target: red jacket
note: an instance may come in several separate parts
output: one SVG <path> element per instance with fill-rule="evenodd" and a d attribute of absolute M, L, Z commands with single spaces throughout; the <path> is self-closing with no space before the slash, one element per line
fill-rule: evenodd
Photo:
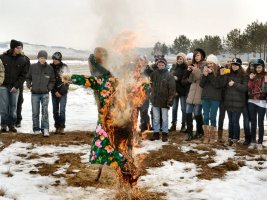
<path fill-rule="evenodd" d="M 249 99 L 258 100 L 265 100 L 266 98 L 266 92 L 265 94 L 262 90 L 262 86 L 264 82 L 264 74 L 257 74 L 254 79 L 250 79 L 248 83 L 248 89 Z"/>

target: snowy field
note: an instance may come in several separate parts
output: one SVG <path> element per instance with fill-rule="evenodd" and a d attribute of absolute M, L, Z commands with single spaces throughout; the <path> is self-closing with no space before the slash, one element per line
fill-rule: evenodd
<path fill-rule="evenodd" d="M 227 171 L 224 176 L 220 178 L 202 179 L 199 175 L 203 172 L 195 160 L 188 160 L 187 162 L 177 159 L 170 159 L 162 161 L 160 166 L 146 168 L 146 173 L 140 177 L 137 186 L 139 188 L 148 188 L 149 191 L 156 192 L 165 193 L 165 198 L 170 200 L 183 199 L 187 200 L 196 199 L 227 200 L 261 200 L 267 198 L 267 154 L 264 152 L 254 152 L 247 155 L 241 155 L 240 150 L 230 147 L 217 148 L 212 146 L 207 149 L 198 149 L 199 144 L 179 142 L 170 140 L 167 145 L 177 150 L 182 155 L 196 154 L 200 160 L 209 159 L 213 161 L 207 164 L 210 169 L 223 166 L 231 159 L 235 163 L 242 163 L 238 169 L 233 171 Z M 103 199 L 113 199 L 114 189 L 95 187 L 79 187 L 69 186 L 63 176 L 70 169 L 71 164 L 67 162 L 59 166 L 52 174 L 44 176 L 38 173 L 40 164 L 52 165 L 58 162 L 62 154 L 75 154 L 79 155 L 82 164 L 87 165 L 90 148 L 90 144 L 74 145 L 44 145 L 25 142 L 15 141 L 1 151 L 1 147 L 5 144 L 1 141 L 0 135 L 0 200 L 33 200 L 37 199 L 41 200 L 88 199 L 92 200 Z M 97 111 L 93 95 L 91 90 L 75 86 L 71 86 L 68 98 L 66 116 L 66 131 L 86 131 L 95 129 L 97 118 Z M 31 102 L 31 95 L 29 91 L 25 90 L 22 117 L 23 115 L 22 127 L 18 129 L 19 133 L 32 134 Z M 137 158 L 141 154 L 149 157 L 151 151 L 156 154 L 164 149 L 165 144 L 160 141 L 153 142 L 149 141 L 143 141 L 140 148 L 134 148 L 134 153 Z M 50 98 L 49 110 L 50 130 L 54 132 L 52 110 L 52 103 Z M 72 167 L 69 176 L 74 177 L 83 169 Z M 73 72 L 87 73 L 83 68 L 87 65 L 85 64 Z M 178 112 L 178 121 L 181 121 L 181 112 Z M 227 129 L 227 116 L 223 126 Z M 171 121 L 171 112 L 169 112 L 169 122 Z M 214 154 L 206 154 L 211 151 Z M 266 137 L 264 144 L 266 145 Z"/>

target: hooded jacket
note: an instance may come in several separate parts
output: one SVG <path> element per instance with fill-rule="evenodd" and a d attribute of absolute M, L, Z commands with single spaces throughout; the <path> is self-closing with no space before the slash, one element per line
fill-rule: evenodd
<path fill-rule="evenodd" d="M 154 71 L 151 75 L 151 85 L 152 83 L 151 90 L 151 94 L 150 98 L 151 102 L 154 107 L 167 108 L 171 107 L 173 103 L 173 99 L 175 95 L 175 82 L 174 77 L 170 74 L 166 68 L 165 69 L 159 70 Z"/>
<path fill-rule="evenodd" d="M 59 92 L 62 95 L 64 95 L 68 93 L 69 88 L 69 84 L 67 83 L 63 83 L 62 80 L 62 74 L 65 73 L 69 73 L 69 69 L 67 65 L 61 62 L 57 65 L 53 64 L 49 64 L 53 67 L 55 76 L 55 84 L 53 89 L 52 92 L 53 93 Z"/>

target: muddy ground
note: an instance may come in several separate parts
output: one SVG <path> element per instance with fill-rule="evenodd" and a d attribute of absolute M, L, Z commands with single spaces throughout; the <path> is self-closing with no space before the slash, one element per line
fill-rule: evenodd
<path fill-rule="evenodd" d="M 237 157 L 232 158 L 223 163 L 218 166 L 211 168 L 207 165 L 214 162 L 213 157 L 215 153 L 214 149 L 228 149 L 223 144 L 203 145 L 200 140 L 194 140 L 190 143 L 198 144 L 193 148 L 196 150 L 201 150 L 205 152 L 201 155 L 196 151 L 191 150 L 184 153 L 179 146 L 189 144 L 185 141 L 186 137 L 185 133 L 171 132 L 169 135 L 169 142 L 164 145 L 162 149 L 155 151 L 151 151 L 149 155 L 145 154 L 138 156 L 138 164 L 141 176 L 147 174 L 146 169 L 152 167 L 158 167 L 162 166 L 162 162 L 172 159 L 177 161 L 194 163 L 200 170 L 197 176 L 200 179 L 205 179 L 210 180 L 216 178 L 223 178 L 227 172 L 237 170 L 246 164 L 241 158 L 247 156 L 253 157 L 267 154 L 267 149 L 260 152 L 256 150 L 248 150 L 247 147 L 240 144 L 236 147 L 236 152 Z M 123 187 L 118 183 L 118 178 L 115 169 L 110 167 L 104 167 L 101 177 L 99 181 L 95 181 L 98 170 L 98 166 L 87 163 L 81 163 L 81 157 L 83 154 L 66 153 L 68 154 L 60 154 L 58 160 L 53 164 L 37 164 L 38 171 L 30 171 L 31 174 L 39 174 L 43 176 L 52 176 L 64 178 L 69 186 L 80 187 L 85 187 L 89 186 L 98 188 L 113 189 L 117 190 L 116 199 L 165 199 L 165 194 L 161 193 L 149 192 L 149 188 L 145 188 L 130 190 L 127 186 Z M 19 141 L 39 146 L 46 145 L 64 146 L 90 144 L 93 137 L 93 132 L 80 132 L 68 132 L 64 135 L 51 134 L 49 138 L 45 138 L 41 135 L 36 136 L 28 134 L 15 133 L 1 134 L 0 132 L 0 140 L 4 144 L 0 149 L 1 151 L 12 143 Z M 57 170 L 67 163 L 70 164 L 65 174 L 54 174 Z M 23 154 L 18 156 L 20 156 L 26 159 L 35 159 L 40 158 L 40 155 L 36 154 L 28 156 Z M 261 162 L 265 161 L 265 159 L 257 157 L 256 161 Z M 55 181 L 54 186 L 60 185 L 60 181 Z M 44 154 L 43 157 L 49 157 L 52 155 Z M 73 172 L 76 168 L 80 170 L 75 173 Z M 150 135 L 148 132 L 148 139 Z"/>

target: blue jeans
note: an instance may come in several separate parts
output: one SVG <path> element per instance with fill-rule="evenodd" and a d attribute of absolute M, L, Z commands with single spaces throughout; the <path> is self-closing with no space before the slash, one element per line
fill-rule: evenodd
<path fill-rule="evenodd" d="M 1 122 L 1 126 L 2 128 L 6 128 L 7 126 L 12 127 L 10 126 L 15 126 L 17 116 L 16 111 L 17 113 L 17 103 L 19 94 L 19 90 L 16 92 L 11 93 L 9 89 L 5 87 L 0 87 L 0 110 Z"/>
<path fill-rule="evenodd" d="M 54 128 L 65 128 L 65 123 L 66 119 L 65 118 L 67 99 L 67 94 L 64 95 L 60 97 L 58 97 L 54 94 L 52 94 L 52 98 L 53 112 L 53 117 L 55 122 L 54 126 L 56 127 Z"/>
<path fill-rule="evenodd" d="M 253 103 L 250 103 L 249 101 L 248 105 L 249 113 L 251 121 L 251 141 L 252 143 L 256 143 L 256 137 L 257 123 L 258 121 L 258 126 L 259 136 L 258 143 L 262 145 L 264 133 L 264 123 L 265 111 L 266 113 L 265 108 L 260 107 Z"/>
<path fill-rule="evenodd" d="M 204 118 L 203 124 L 205 125 L 209 125 L 216 127 L 216 121 L 217 113 L 219 106 L 220 102 L 215 100 L 202 99 L 203 114 Z M 210 121 L 210 124 L 209 123 Z"/>
<path fill-rule="evenodd" d="M 240 128 L 239 121 L 241 114 L 241 112 L 235 112 L 227 111 L 229 120 L 229 129 L 228 127 L 229 134 L 228 138 L 230 139 L 234 139 L 239 140 L 240 138 Z"/>
<path fill-rule="evenodd" d="M 177 121 L 177 115 L 179 100 L 180 100 L 181 109 L 182 113 L 182 123 L 185 123 L 186 121 L 186 98 L 185 96 L 181 96 L 177 95 L 173 100 L 172 113 L 172 123 L 176 123 Z"/>
<path fill-rule="evenodd" d="M 202 105 L 200 104 L 186 104 L 186 114 L 193 113 L 194 111 L 194 116 L 197 116 L 202 115 Z"/>
<path fill-rule="evenodd" d="M 247 103 L 244 107 L 242 114 L 243 116 L 243 124 L 245 136 L 246 141 L 250 141 L 251 140 L 251 136 L 250 121 L 250 117 L 249 112 L 248 105 Z"/>
<path fill-rule="evenodd" d="M 160 109 L 162 113 L 162 130 L 164 133 L 168 133 L 168 110 L 167 108 L 163 108 L 155 107 L 153 105 L 153 128 L 155 133 L 159 133 L 160 131 Z"/>
<path fill-rule="evenodd" d="M 47 129 L 49 129 L 49 123 L 48 112 L 49 94 L 32 94 L 31 98 L 32 106 L 32 113 L 33 127 L 33 131 L 37 131 Z M 40 103 L 42 108 L 41 125 L 41 129 L 40 126 L 39 119 L 40 111 Z"/>

